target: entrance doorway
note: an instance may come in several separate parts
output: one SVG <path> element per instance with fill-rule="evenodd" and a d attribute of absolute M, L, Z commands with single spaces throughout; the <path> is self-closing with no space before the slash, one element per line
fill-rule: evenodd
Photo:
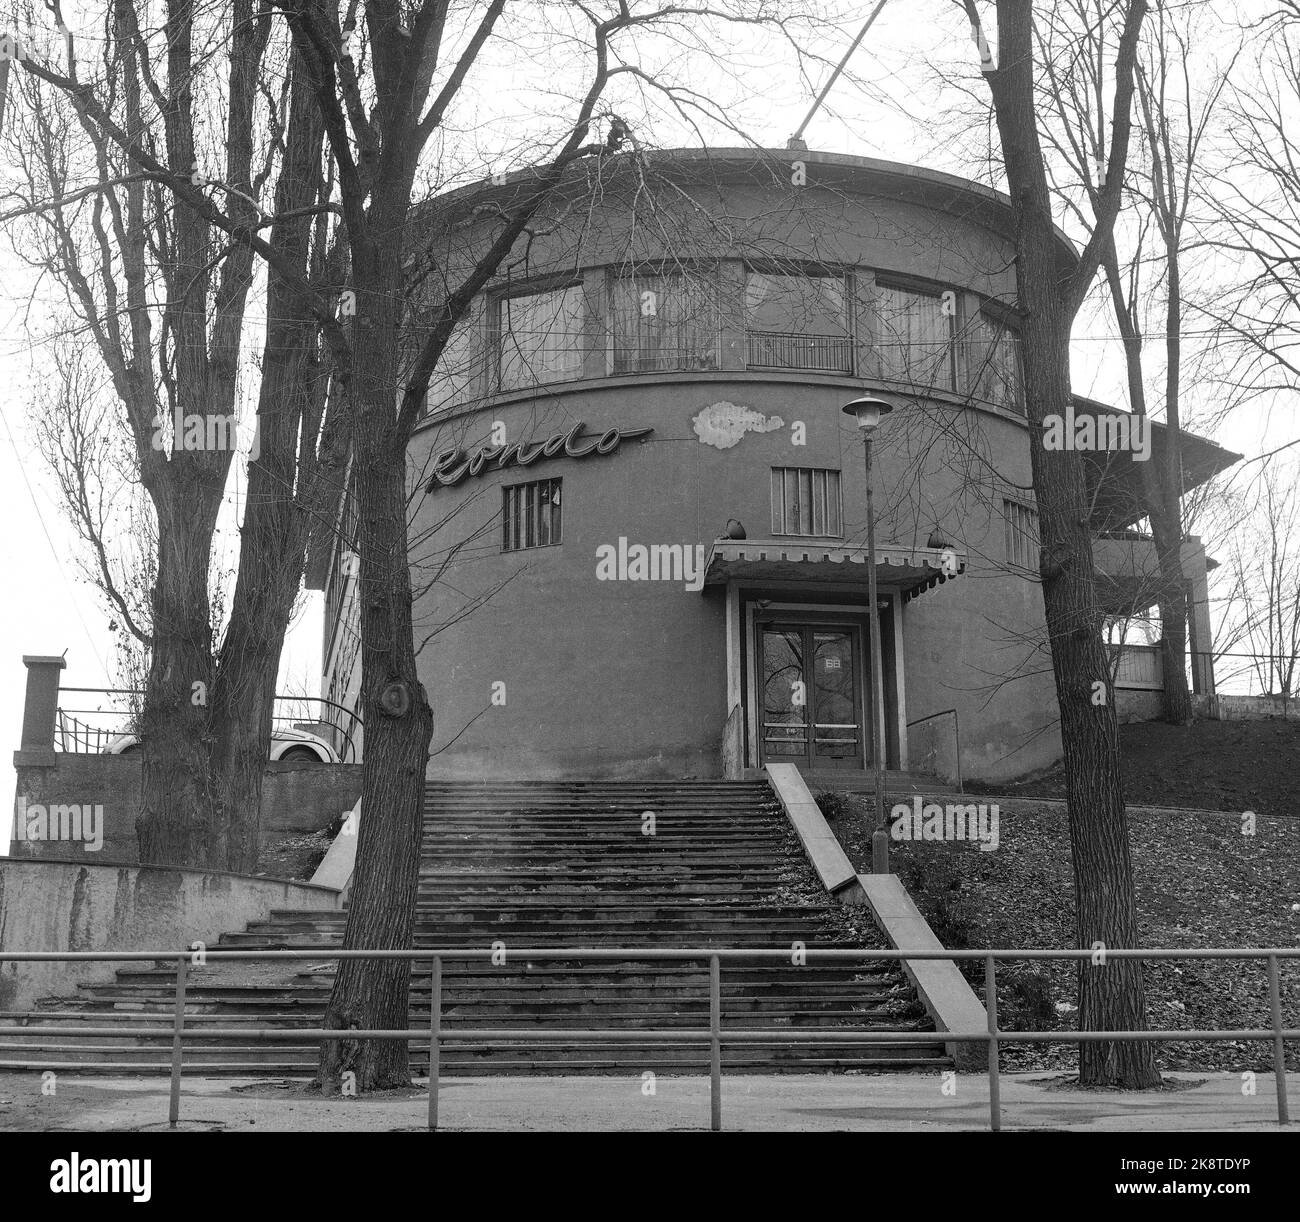
<path fill-rule="evenodd" d="M 756 622 L 758 641 L 759 719 L 761 762 L 794 763 L 802 767 L 864 769 L 869 757 L 870 736 L 866 725 L 866 668 L 861 625 L 854 623 L 825 623 L 773 620 Z"/>

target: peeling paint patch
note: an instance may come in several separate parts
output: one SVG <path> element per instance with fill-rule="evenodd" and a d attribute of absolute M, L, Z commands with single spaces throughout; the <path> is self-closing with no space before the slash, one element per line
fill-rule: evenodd
<path fill-rule="evenodd" d="M 778 416 L 768 417 L 754 409 L 726 401 L 721 401 L 704 408 L 693 420 L 693 430 L 702 443 L 721 450 L 732 448 L 739 443 L 747 432 L 770 432 L 784 427 L 784 420 Z"/>

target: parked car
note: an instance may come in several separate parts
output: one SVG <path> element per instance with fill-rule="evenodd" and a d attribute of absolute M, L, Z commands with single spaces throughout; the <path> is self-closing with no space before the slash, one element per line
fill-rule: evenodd
<path fill-rule="evenodd" d="M 327 763 L 339 763 L 339 756 L 327 740 L 313 733 L 294 727 L 278 727 L 273 731 L 269 757 L 270 761 L 296 761 L 303 760 Z M 138 736 L 129 733 L 116 736 L 102 749 L 105 754 L 124 754 L 137 752 L 142 748 Z"/>

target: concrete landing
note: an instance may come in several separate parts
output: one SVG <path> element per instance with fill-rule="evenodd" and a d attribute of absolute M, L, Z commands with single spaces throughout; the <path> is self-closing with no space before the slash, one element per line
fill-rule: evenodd
<path fill-rule="evenodd" d="M 988 1130 L 988 1078 L 978 1074 L 895 1073 L 884 1075 L 723 1075 L 722 1128 L 731 1131 L 878 1131 L 923 1133 Z M 708 1078 L 660 1076 L 651 1084 L 637 1077 L 476 1078 L 444 1081 L 440 1097 L 441 1128 L 468 1131 L 655 1131 L 708 1129 L 709 1117 Z M 1256 1096 L 1242 1096 L 1239 1074 L 1167 1074 L 1185 1088 L 1142 1093 L 1084 1092 L 1058 1087 L 1062 1074 L 1004 1074 L 1001 1078 L 1003 1131 L 1233 1132 L 1278 1130 L 1272 1080 L 1261 1073 Z M 180 1128 L 195 1131 L 395 1131 L 424 1129 L 428 1099 L 422 1089 L 375 1098 L 325 1100 L 300 1093 L 299 1084 L 185 1077 L 182 1088 Z M 82 1079 L 60 1074 L 55 1095 L 44 1095 L 38 1074 L 0 1075 L 0 1131 L 156 1131 L 167 1129 L 168 1087 L 165 1079 Z M 1288 1075 L 1290 1098 L 1300 1100 L 1300 1073 Z"/>
<path fill-rule="evenodd" d="M 799 772 L 807 786 L 814 791 L 827 790 L 840 793 L 874 793 L 874 779 L 871 771 L 824 769 L 807 769 L 800 768 Z M 955 787 L 928 775 L 892 770 L 885 773 L 885 793 L 909 795 L 954 794 L 958 792 Z M 744 780 L 762 780 L 766 778 L 765 770 L 746 768 Z"/>

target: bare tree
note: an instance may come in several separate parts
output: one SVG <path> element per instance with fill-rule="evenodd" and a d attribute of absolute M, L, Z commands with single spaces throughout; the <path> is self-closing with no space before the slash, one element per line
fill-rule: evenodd
<path fill-rule="evenodd" d="M 148 669 L 135 727 L 141 738 L 143 783 L 137 829 L 142 861 L 248 871 L 256 868 L 261 785 L 269 746 L 274 687 L 288 617 L 300 583 L 308 529 L 326 477 L 340 462 L 347 440 L 323 424 L 327 372 L 320 360 L 320 328 L 283 275 L 325 283 L 342 271 L 329 265 L 329 228 L 322 125 L 300 63 L 294 65 L 286 37 L 273 40 L 272 10 L 239 0 L 228 14 L 170 2 L 159 24 L 152 6 L 115 0 L 97 58 L 81 59 L 76 38 L 66 36 L 66 72 L 32 54 L 22 56 L 21 107 L 10 110 L 24 185 L 10 194 L 7 218 L 27 220 L 24 255 L 54 273 L 108 377 L 118 475 L 148 494 L 143 548 L 132 549 L 105 488 L 99 429 L 107 415 L 102 401 L 66 394 L 43 429 L 75 526 L 93 556 L 93 570 L 115 619 L 147 655 Z M 237 449 L 235 433 L 246 304 L 256 271 L 254 250 L 238 235 L 264 232 L 280 257 L 266 279 L 268 319 L 237 573 L 227 601 L 215 581 L 214 535 Z M 224 230 L 207 216 L 209 190 L 225 195 Z M 131 581 L 143 573 L 149 585 L 147 606 L 130 598 Z M 273 56 L 286 73 L 279 89 L 271 87 Z M 177 200 L 169 187 L 184 181 L 192 201 Z M 275 175 L 273 205 L 264 206 L 264 189 Z M 203 168 L 219 161 L 223 170 L 214 182 Z"/>
<path fill-rule="evenodd" d="M 1095 224 L 1076 266 L 1063 274 L 1041 131 L 1040 58 L 1035 45 L 1036 19 L 1032 0 L 997 0 L 997 60 L 984 61 L 1016 223 L 1017 279 L 1033 482 L 1041 533 L 1041 580 L 1061 721 L 1076 898 L 1076 933 L 1080 946 L 1101 948 L 1138 946 L 1135 897 L 1113 700 L 1096 701 L 1096 683 L 1106 684 L 1107 666 L 1100 630 L 1085 470 L 1078 452 L 1044 448 L 1044 419 L 1070 401 L 1069 343 L 1072 324 L 1095 276 L 1118 213 L 1130 140 L 1138 45 L 1147 9 L 1146 0 L 1128 0 L 1115 15 L 1120 27 L 1113 70 L 1115 84 L 1104 183 L 1098 195 Z M 1139 1030 L 1146 1024 L 1142 969 L 1137 960 L 1106 961 L 1080 967 L 1080 1028 L 1091 1030 Z M 1150 1044 L 1095 1042 L 1080 1045 L 1080 1079 L 1086 1085 L 1146 1086 L 1160 1081 Z M 976 0 L 963 0 L 974 37 L 986 46 Z"/>
<path fill-rule="evenodd" d="M 1225 648 L 1246 656 L 1243 668 L 1261 693 L 1294 697 L 1300 672 L 1300 551 L 1295 543 L 1300 526 L 1300 472 L 1294 462 L 1285 464 L 1277 460 L 1267 465 L 1249 498 L 1239 498 L 1241 514 L 1228 546 L 1230 573 L 1223 610 Z"/>
<path fill-rule="evenodd" d="M 1262 421 L 1270 425 L 1276 404 L 1287 404 L 1300 386 L 1300 136 L 1300 4 L 1283 0 L 1260 31 L 1249 64 L 1241 71 L 1224 108 L 1225 160 L 1200 178 L 1199 201 L 1206 216 L 1201 225 L 1200 251 L 1236 269 L 1239 275 L 1227 289 L 1192 303 L 1199 317 L 1210 325 L 1204 372 L 1212 379 L 1221 402 L 1220 417 L 1246 405 L 1258 404 Z M 1300 443 L 1294 436 L 1283 436 L 1262 458 Z"/>
<path fill-rule="evenodd" d="M 1161 582 L 1151 592 L 1160 607 L 1164 720 L 1185 725 L 1193 718 L 1186 671 L 1187 589 L 1180 553 L 1185 536 L 1182 508 L 1182 395 L 1186 298 L 1183 268 L 1191 206 L 1219 102 L 1236 59 L 1230 32 L 1207 13 L 1183 9 L 1175 13 L 1159 2 L 1136 63 L 1140 126 L 1125 182 L 1124 208 L 1102 253 L 1102 268 L 1125 356 L 1130 406 L 1140 420 L 1150 419 L 1149 382 L 1144 350 L 1150 329 L 1164 333 L 1164 377 L 1156 402 L 1163 404 L 1165 425 L 1158 464 L 1142 462 L 1143 515 L 1148 519 L 1160 567 Z M 1045 74 L 1044 109 L 1055 121 L 1043 124 L 1045 140 L 1071 181 L 1051 174 L 1058 195 L 1086 233 L 1093 229 L 1105 180 L 1107 137 L 1104 89 L 1110 51 L 1104 5 L 1097 0 L 1076 0 L 1055 10 L 1039 45 Z M 1225 45 L 1229 48 L 1223 62 L 1205 65 L 1204 47 Z M 1194 82 L 1189 64 L 1200 50 L 1199 69 Z"/>

